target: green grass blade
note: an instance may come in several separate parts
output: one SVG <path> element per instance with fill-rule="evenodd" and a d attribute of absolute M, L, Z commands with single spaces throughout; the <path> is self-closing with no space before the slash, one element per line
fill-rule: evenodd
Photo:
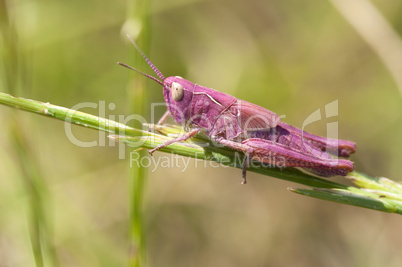
<path fill-rule="evenodd" d="M 105 132 L 119 134 L 125 134 L 130 136 L 147 135 L 148 133 L 125 125 L 114 121 L 102 118 L 86 113 L 38 101 L 19 97 L 15 97 L 5 93 L 0 92 L 0 104 L 1 104 L 18 109 L 38 114 L 44 116 L 56 119 L 77 125 Z"/>
<path fill-rule="evenodd" d="M 374 192 L 352 189 L 353 190 L 333 189 L 298 189 L 290 188 L 289 191 L 299 194 L 316 198 L 351 205 L 371 209 L 391 213 L 395 213 L 402 214 L 402 201 L 395 200 L 390 198 L 385 194 L 377 194 Z"/>

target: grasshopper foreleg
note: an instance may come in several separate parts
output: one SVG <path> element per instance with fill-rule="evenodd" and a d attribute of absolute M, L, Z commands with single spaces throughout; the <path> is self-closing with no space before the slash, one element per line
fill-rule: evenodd
<path fill-rule="evenodd" d="M 170 112 L 167 110 L 159 120 L 157 123 L 157 125 L 162 125 L 167 119 L 170 115 Z"/>
<path fill-rule="evenodd" d="M 158 122 L 155 124 L 159 126 L 160 125 L 164 124 L 164 123 L 170 115 L 170 111 L 169 113 L 168 109 L 158 121 Z M 149 132 L 153 131 L 152 130 L 152 128 L 148 129 Z"/>
<path fill-rule="evenodd" d="M 169 140 L 162 144 L 151 150 L 149 150 L 149 153 L 152 155 L 155 151 L 167 146 L 173 143 L 179 142 L 181 141 L 185 141 L 191 138 L 201 131 L 201 129 L 197 128 L 196 128 L 174 139 Z"/>

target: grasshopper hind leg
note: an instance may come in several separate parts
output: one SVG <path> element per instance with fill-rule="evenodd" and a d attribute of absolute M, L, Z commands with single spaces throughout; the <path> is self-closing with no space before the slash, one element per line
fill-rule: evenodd
<path fill-rule="evenodd" d="M 350 160 L 340 159 L 335 159 L 333 160 L 336 164 L 337 165 L 331 167 L 323 166 L 317 167 L 303 168 L 307 171 L 319 176 L 323 177 L 340 176 L 347 176 L 349 172 L 353 171 L 353 165 Z"/>
<path fill-rule="evenodd" d="M 245 184 L 247 183 L 246 176 L 247 169 L 251 159 L 250 154 L 246 153 L 245 152 L 245 157 L 243 166 L 242 171 L 242 176 L 243 180 L 242 180 L 241 184 Z"/>
<path fill-rule="evenodd" d="M 330 158 L 327 154 L 321 153 L 320 155 L 316 155 L 311 152 L 293 149 L 288 146 L 268 140 L 255 138 L 244 140 L 243 143 L 253 148 L 254 152 L 252 155 L 252 159 L 265 163 L 279 167 L 301 167 L 319 176 L 326 177 L 338 175 L 345 176 L 350 172 L 353 171 L 353 164 L 351 161 L 343 159 L 336 159 Z"/>
<path fill-rule="evenodd" d="M 235 150 L 243 152 L 246 156 L 243 164 L 242 173 L 243 180 L 242 180 L 241 184 L 245 184 L 247 183 L 246 176 L 247 169 L 249 164 L 251 160 L 251 155 L 253 155 L 254 149 L 251 147 L 247 145 L 240 143 L 232 141 L 222 138 L 218 138 L 214 140 L 223 145 L 231 148 Z"/>

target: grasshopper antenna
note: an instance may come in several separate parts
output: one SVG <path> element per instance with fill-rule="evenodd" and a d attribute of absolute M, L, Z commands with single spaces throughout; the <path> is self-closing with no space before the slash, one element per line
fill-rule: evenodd
<path fill-rule="evenodd" d="M 155 81 L 161 85 L 164 86 L 164 83 L 158 79 L 150 75 L 145 73 L 130 66 L 120 62 L 117 62 L 117 64 L 118 64 L 129 69 L 137 72 L 143 75 L 144 76 L 149 78 Z"/>
<path fill-rule="evenodd" d="M 141 55 L 148 64 L 161 80 L 164 81 L 165 79 L 164 75 L 158 70 L 158 69 L 147 57 L 137 45 L 133 39 L 132 39 L 130 35 L 127 34 L 127 36 L 128 38 L 136 49 Z"/>
<path fill-rule="evenodd" d="M 160 78 L 158 79 L 156 78 L 139 70 L 132 67 L 123 63 L 119 62 L 116 63 L 118 64 L 132 70 L 137 72 L 143 75 L 144 76 L 149 78 L 164 86 L 164 82 L 165 78 L 163 75 L 152 62 L 151 62 L 137 45 L 130 35 L 127 34 L 128 39 L 129 39 L 136 49 L 141 55 L 157 75 Z"/>

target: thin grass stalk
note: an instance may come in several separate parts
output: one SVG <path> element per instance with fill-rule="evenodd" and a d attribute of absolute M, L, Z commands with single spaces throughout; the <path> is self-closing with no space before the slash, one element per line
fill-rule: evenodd
<path fill-rule="evenodd" d="M 133 166 L 130 170 L 130 236 L 130 243 L 129 266 L 136 267 L 145 266 L 146 252 L 146 238 L 145 219 L 144 202 L 146 187 L 147 170 L 142 166 Z M 135 1 L 127 1 L 128 12 L 126 21 L 122 29 L 122 34 L 126 40 L 125 34 L 129 34 L 138 41 L 147 53 L 149 35 L 151 31 L 148 25 L 148 17 L 150 1 L 141 0 Z M 139 76 L 135 73 L 130 73 L 130 77 L 129 87 L 127 91 L 129 95 L 129 110 L 130 114 L 140 114 L 145 115 L 147 111 L 144 104 L 147 103 L 147 92 L 145 86 L 146 81 L 143 79 L 135 79 Z M 132 49 L 128 50 L 134 66 L 139 66 L 144 65 L 144 60 Z M 134 123 L 134 128 L 139 128 L 142 126 L 138 123 Z M 141 156 L 145 156 L 146 151 L 139 151 Z"/>
<path fill-rule="evenodd" d="M 58 262 L 51 237 L 51 223 L 49 219 L 48 212 L 49 206 L 47 185 L 44 181 L 39 165 L 34 159 L 36 158 L 29 146 L 30 142 L 29 137 L 24 135 L 26 127 L 31 126 L 21 124 L 23 114 L 17 112 L 13 112 L 10 117 L 11 126 L 10 129 L 12 138 L 11 143 L 16 153 L 21 172 L 21 176 L 28 198 L 28 221 L 31 244 L 36 266 L 45 266 L 47 262 L 53 266 L 57 266 Z M 3 49 L 4 75 L 6 82 L 7 90 L 13 93 L 17 92 L 19 87 L 28 88 L 32 86 L 24 84 L 31 79 L 26 78 L 27 72 L 22 70 L 26 67 L 26 56 L 22 51 L 18 33 L 13 19 L 18 19 L 18 14 L 10 14 L 9 6 L 5 1 L 0 0 L 0 26 L 3 39 Z"/>

